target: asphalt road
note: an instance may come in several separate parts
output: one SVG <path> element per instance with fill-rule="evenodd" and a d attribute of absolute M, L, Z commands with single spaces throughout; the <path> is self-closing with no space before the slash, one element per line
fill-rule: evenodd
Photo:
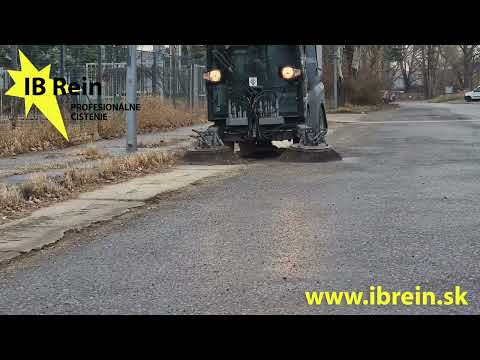
<path fill-rule="evenodd" d="M 282 163 L 275 159 L 265 159 L 252 162 L 242 175 L 205 182 L 180 193 L 165 196 L 148 207 L 78 234 L 70 234 L 59 244 L 22 259 L 0 269 L 0 313 L 7 314 L 198 314 L 370 314 L 425 313 L 434 314 L 479 313 L 480 267 L 480 104 L 439 104 L 412 103 L 402 105 L 399 110 L 368 115 L 369 124 L 349 124 L 335 129 L 329 141 L 344 157 L 344 161 L 319 164 Z M 380 285 L 387 290 L 414 290 L 416 285 L 439 294 L 457 285 L 467 292 L 468 306 L 307 306 L 304 292 L 315 290 L 368 290 L 371 285 Z"/>

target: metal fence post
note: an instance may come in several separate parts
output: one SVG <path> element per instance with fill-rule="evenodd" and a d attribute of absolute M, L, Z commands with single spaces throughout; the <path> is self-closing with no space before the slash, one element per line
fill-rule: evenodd
<path fill-rule="evenodd" d="M 158 46 L 157 45 L 153 45 L 153 52 L 152 71 L 152 94 L 155 95 L 157 94 L 157 49 Z"/>
<path fill-rule="evenodd" d="M 61 45 L 60 52 L 60 70 L 59 68 L 60 77 L 64 77 L 64 63 L 65 45 Z"/>
<path fill-rule="evenodd" d="M 19 102 L 17 97 L 13 97 L 11 101 L 10 126 L 11 124 L 12 129 L 15 129 L 17 124 L 17 118 L 19 115 Z M 17 70 L 18 68 L 18 45 L 11 45 L 10 50 L 11 64 L 11 68 Z"/>
<path fill-rule="evenodd" d="M 194 72 L 194 65 L 193 61 L 191 61 L 189 71 L 190 71 L 189 82 L 189 99 L 190 109 L 193 113 L 194 109 L 193 90 Z"/>
<path fill-rule="evenodd" d="M 171 100 L 172 96 L 173 82 L 173 45 L 169 45 L 170 48 L 168 49 L 170 50 L 169 54 L 169 87 L 168 96 Z"/>
<path fill-rule="evenodd" d="M 193 107 L 195 108 L 198 104 L 198 69 L 195 63 L 193 66 Z"/>
<path fill-rule="evenodd" d="M 162 92 L 162 100 L 164 100 L 166 92 L 167 92 L 167 81 L 165 72 L 166 64 L 166 58 L 165 54 L 162 54 L 162 88 L 161 86 Z M 168 95 L 167 93 L 167 97 L 168 99 Z"/>
<path fill-rule="evenodd" d="M 172 52 L 173 60 L 172 62 L 173 66 L 171 70 L 171 72 L 173 77 L 172 94 L 171 93 L 172 98 L 172 102 L 173 108 L 176 108 L 176 104 L 177 86 L 178 79 L 177 72 L 177 64 L 176 47 L 174 47 Z"/>
<path fill-rule="evenodd" d="M 128 45 L 129 53 L 127 71 L 127 87 L 126 91 L 127 99 L 127 106 L 129 106 L 137 103 L 137 78 L 136 55 L 136 45 Z M 137 135 L 136 112 L 128 109 L 127 114 L 127 151 L 137 151 Z"/>
<path fill-rule="evenodd" d="M 334 45 L 333 48 L 333 109 L 337 111 L 338 103 L 338 87 L 337 83 L 338 79 L 337 68 L 338 63 L 337 56 L 337 45 Z"/>
<path fill-rule="evenodd" d="M 102 52 L 101 47 L 99 44 L 97 47 L 97 66 L 96 81 L 101 84 L 102 84 Z M 97 104 L 102 104 L 101 91 L 97 90 Z"/>

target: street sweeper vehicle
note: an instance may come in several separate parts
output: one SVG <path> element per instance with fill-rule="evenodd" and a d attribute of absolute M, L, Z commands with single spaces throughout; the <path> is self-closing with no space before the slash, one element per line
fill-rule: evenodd
<path fill-rule="evenodd" d="M 328 126 L 325 108 L 325 94 L 322 76 L 320 50 L 318 45 L 207 45 L 207 62 L 205 76 L 207 95 L 208 118 L 213 124 L 207 131 L 197 133 L 198 143 L 197 150 L 205 152 L 221 151 L 226 155 L 229 151 L 233 154 L 234 144 L 238 143 L 241 155 L 247 155 L 262 148 L 273 147 L 272 141 L 293 140 L 291 148 L 303 152 L 324 152 L 329 149 L 325 142 Z"/>

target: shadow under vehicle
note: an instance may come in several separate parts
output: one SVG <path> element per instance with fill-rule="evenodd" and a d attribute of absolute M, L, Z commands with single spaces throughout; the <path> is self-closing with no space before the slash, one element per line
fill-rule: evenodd
<path fill-rule="evenodd" d="M 215 124 L 208 130 L 211 136 L 203 136 L 204 140 L 212 141 L 228 146 L 233 150 L 235 142 L 239 143 L 241 154 L 250 153 L 261 146 L 272 146 L 270 141 L 289 140 L 306 145 L 316 145 L 323 142 L 328 128 L 325 107 L 325 93 L 322 78 L 320 51 L 317 45 L 207 45 L 207 70 L 204 75 L 207 91 L 208 119 Z"/>

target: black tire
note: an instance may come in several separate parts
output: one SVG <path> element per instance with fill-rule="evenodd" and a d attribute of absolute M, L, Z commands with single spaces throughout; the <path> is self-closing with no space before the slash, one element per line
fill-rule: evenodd
<path fill-rule="evenodd" d="M 223 140 L 225 127 L 225 120 L 216 120 L 213 125 L 209 126 L 209 128 L 213 127 L 217 127 L 218 129 L 218 133 L 220 138 Z"/>
<path fill-rule="evenodd" d="M 328 124 L 326 114 L 323 106 L 322 105 L 320 112 L 320 120 L 321 128 L 328 129 Z"/>
<path fill-rule="evenodd" d="M 242 157 L 246 157 L 250 156 L 255 153 L 256 147 L 255 143 L 251 142 L 239 142 L 239 146 L 240 150 L 239 155 Z"/>
<path fill-rule="evenodd" d="M 231 141 L 224 141 L 224 145 L 228 147 L 232 150 L 233 153 L 234 149 L 235 142 Z"/>
<path fill-rule="evenodd" d="M 231 148 L 232 152 L 234 151 L 234 142 L 230 141 L 224 141 L 225 121 L 226 120 L 220 120 L 213 123 L 215 124 L 209 127 L 217 127 L 218 129 L 218 133 L 220 138 L 224 143 L 224 145 L 230 148 Z"/>
<path fill-rule="evenodd" d="M 465 98 L 466 103 L 467 102 L 471 102 L 472 100 L 472 98 L 468 96 L 466 97 Z"/>

